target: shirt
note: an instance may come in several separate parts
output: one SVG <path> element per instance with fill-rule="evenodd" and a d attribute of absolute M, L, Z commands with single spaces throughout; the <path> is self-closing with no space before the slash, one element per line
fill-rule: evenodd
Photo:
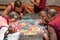
<path fill-rule="evenodd" d="M 23 2 L 22 7 L 22 14 L 24 11 L 26 6 Z M 12 3 L 11 2 L 8 6 L 10 5 L 11 7 L 11 11 L 14 11 L 14 8 Z"/>
<path fill-rule="evenodd" d="M 53 20 L 49 22 L 49 26 L 50 24 L 54 29 L 57 35 L 57 39 L 60 40 L 60 15 L 57 15 Z"/>
<path fill-rule="evenodd" d="M 8 26 L 7 21 L 6 19 L 1 16 L 0 17 L 0 27 L 4 26 Z"/>
<path fill-rule="evenodd" d="M 45 9 L 46 0 L 39 0 L 41 1 L 39 5 L 39 6 L 34 5 L 34 12 L 37 13 L 42 10 L 46 10 Z"/>

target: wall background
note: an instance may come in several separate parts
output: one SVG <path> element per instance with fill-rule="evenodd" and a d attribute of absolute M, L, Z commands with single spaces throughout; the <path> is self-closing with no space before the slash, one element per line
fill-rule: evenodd
<path fill-rule="evenodd" d="M 47 5 L 55 5 L 60 6 L 60 0 L 48 0 L 46 1 Z M 8 4 L 13 1 L 16 1 L 14 0 L 0 0 L 0 4 Z M 24 2 L 30 3 L 30 0 L 21 0 Z"/>

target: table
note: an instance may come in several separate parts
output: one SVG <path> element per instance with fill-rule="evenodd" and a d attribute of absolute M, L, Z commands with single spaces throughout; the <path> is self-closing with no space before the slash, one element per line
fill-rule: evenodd
<path fill-rule="evenodd" d="M 21 20 L 19 21 L 15 24 L 12 26 L 18 29 L 17 31 L 21 30 L 20 31 L 20 36 L 19 40 L 43 40 L 43 38 L 44 30 L 42 30 L 46 27 L 38 25 L 38 21 L 41 19 L 36 20 L 28 19 L 23 19 L 25 20 Z M 32 31 L 30 28 L 32 27 Z M 37 21 L 37 25 L 36 23 Z M 33 26 L 31 26 L 32 24 Z M 33 34 L 32 32 L 33 30 Z M 35 32 L 34 33 L 34 31 L 35 31 Z M 35 33 L 36 33 L 36 34 L 35 35 Z M 37 35 L 37 33 L 38 33 L 38 34 Z"/>

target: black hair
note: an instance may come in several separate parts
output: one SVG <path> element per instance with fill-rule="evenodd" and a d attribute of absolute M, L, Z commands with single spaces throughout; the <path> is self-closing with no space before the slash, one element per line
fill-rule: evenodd
<path fill-rule="evenodd" d="M 9 18 L 14 18 L 14 14 L 11 13 L 9 14 L 8 15 Z"/>
<path fill-rule="evenodd" d="M 13 18 L 18 19 L 19 15 L 17 13 L 13 13 L 13 12 L 9 14 L 8 15 L 8 16 L 11 20 Z"/>
<path fill-rule="evenodd" d="M 20 0 L 19 1 L 15 1 L 14 3 L 14 7 L 21 7 L 22 3 Z"/>
<path fill-rule="evenodd" d="M 52 11 L 54 12 L 48 12 L 52 17 L 56 15 L 57 13 L 57 11 Z"/>

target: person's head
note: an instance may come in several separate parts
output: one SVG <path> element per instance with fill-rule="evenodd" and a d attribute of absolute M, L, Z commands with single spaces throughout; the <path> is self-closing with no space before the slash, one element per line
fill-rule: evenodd
<path fill-rule="evenodd" d="M 43 17 L 47 16 L 47 15 L 46 11 L 41 11 L 39 14 Z"/>
<path fill-rule="evenodd" d="M 19 0 L 18 0 L 14 2 L 14 7 L 16 12 L 21 12 L 22 10 L 22 2 Z"/>
<path fill-rule="evenodd" d="M 17 13 L 13 12 L 9 14 L 8 15 L 9 21 L 14 21 L 18 20 L 19 15 L 18 17 Z"/>
<path fill-rule="evenodd" d="M 49 20 L 47 16 L 47 12 L 46 11 L 42 11 L 38 14 L 40 14 L 40 18 L 41 16 L 42 18 L 46 23 L 50 21 Z"/>
<path fill-rule="evenodd" d="M 51 9 L 49 10 L 47 16 L 48 14 L 48 17 L 52 19 L 53 18 L 57 15 L 57 11 L 55 9 Z"/>

